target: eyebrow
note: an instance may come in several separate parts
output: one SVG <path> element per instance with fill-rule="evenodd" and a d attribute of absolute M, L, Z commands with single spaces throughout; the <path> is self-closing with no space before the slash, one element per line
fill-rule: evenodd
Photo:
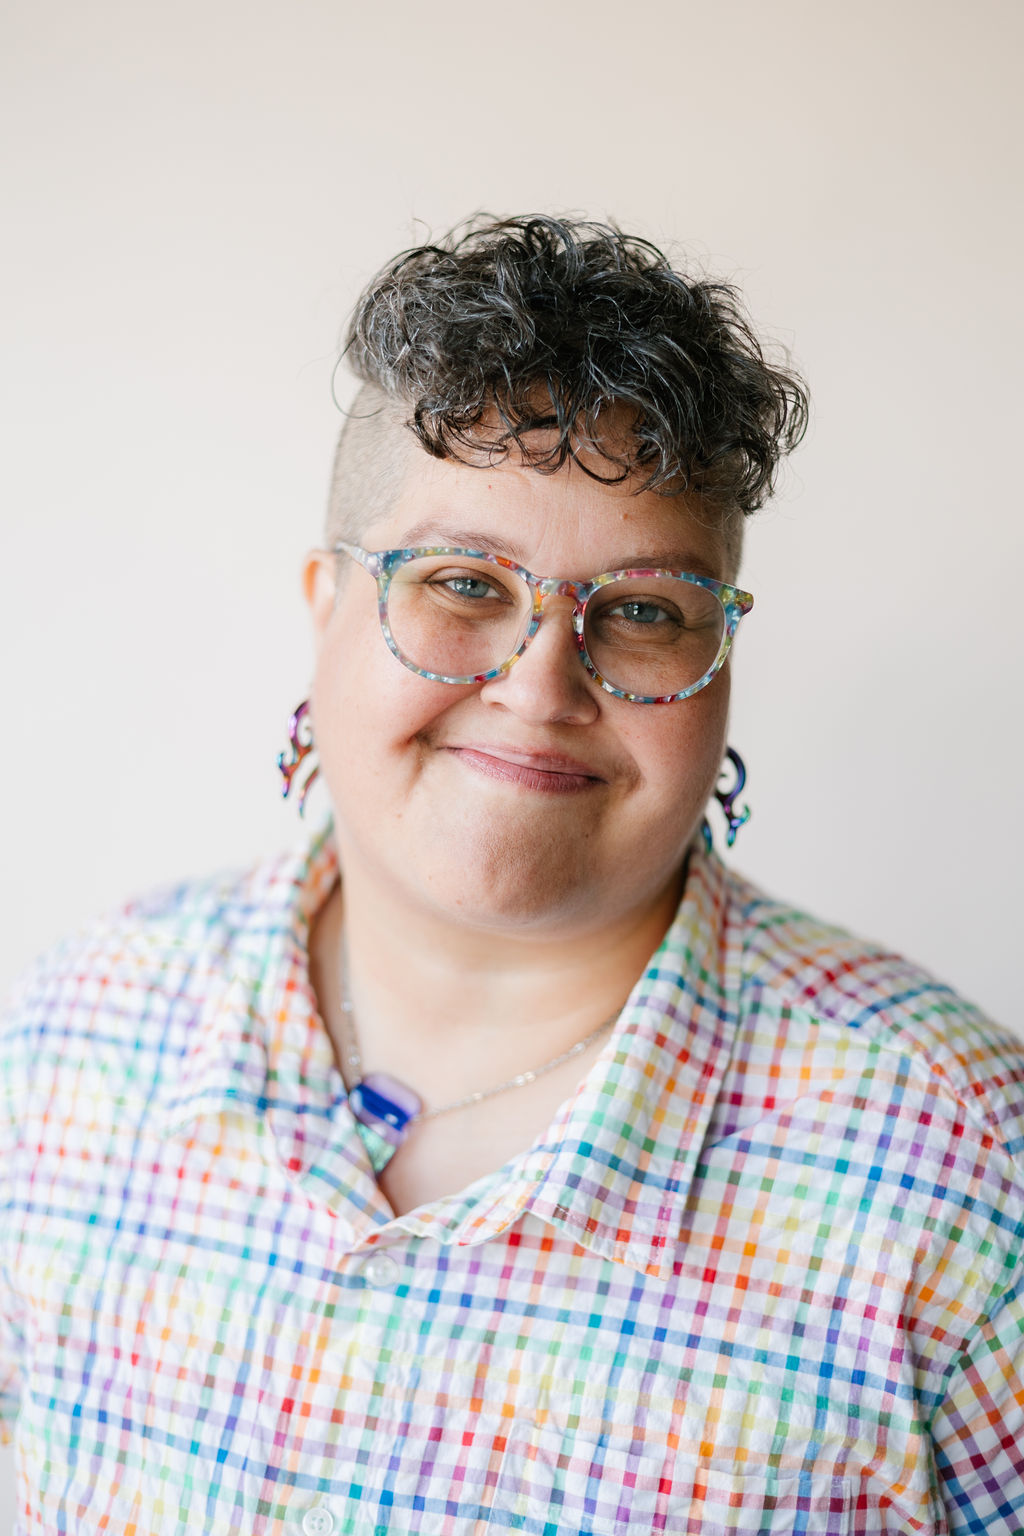
<path fill-rule="evenodd" d="M 401 535 L 402 547 L 435 546 L 452 547 L 500 556 L 528 569 L 521 549 L 507 539 L 470 530 L 444 526 L 435 520 L 425 519 L 413 525 Z M 632 552 L 605 566 L 604 570 L 651 568 L 686 571 L 716 579 L 717 573 L 705 556 L 673 546 Z"/>

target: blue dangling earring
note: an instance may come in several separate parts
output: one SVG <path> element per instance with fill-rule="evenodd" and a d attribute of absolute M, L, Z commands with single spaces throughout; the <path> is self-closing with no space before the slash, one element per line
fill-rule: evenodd
<path fill-rule="evenodd" d="M 733 846 L 740 828 L 750 819 L 751 812 L 749 806 L 745 805 L 737 812 L 734 802 L 742 792 L 746 783 L 747 773 L 743 760 L 735 749 L 726 747 L 726 758 L 735 771 L 735 782 L 731 789 L 714 788 L 714 796 L 720 803 L 726 822 L 726 841 L 728 848 Z M 705 817 L 701 827 L 706 851 L 711 853 L 713 845 L 710 825 Z"/>
<path fill-rule="evenodd" d="M 283 780 L 283 797 L 287 799 L 291 791 L 293 779 L 306 758 L 314 749 L 312 722 L 309 717 L 309 701 L 305 700 L 297 708 L 290 718 L 288 729 L 289 750 L 278 754 L 277 765 Z M 313 765 L 303 784 L 299 801 L 299 814 L 303 817 L 308 793 L 319 772 L 319 765 Z"/>

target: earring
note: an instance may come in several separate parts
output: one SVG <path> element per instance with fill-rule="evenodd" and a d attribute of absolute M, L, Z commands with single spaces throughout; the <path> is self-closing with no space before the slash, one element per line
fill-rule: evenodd
<path fill-rule="evenodd" d="M 720 804 L 726 820 L 726 842 L 728 847 L 733 847 L 739 830 L 750 818 L 751 812 L 749 806 L 745 805 L 737 812 L 735 802 L 744 789 L 747 773 L 743 760 L 735 749 L 726 747 L 726 758 L 735 771 L 736 781 L 729 791 L 716 786 L 713 794 Z M 713 844 L 710 826 L 705 817 L 701 828 L 706 851 L 711 852 Z"/>
<path fill-rule="evenodd" d="M 300 704 L 290 718 L 288 729 L 289 751 L 278 754 L 277 765 L 283 780 L 283 796 L 286 800 L 291 792 L 292 781 L 306 757 L 314 750 L 312 722 L 309 718 L 309 700 Z M 305 805 L 309 791 L 319 772 L 319 765 L 314 765 L 302 785 L 298 808 L 300 816 L 304 815 Z"/>

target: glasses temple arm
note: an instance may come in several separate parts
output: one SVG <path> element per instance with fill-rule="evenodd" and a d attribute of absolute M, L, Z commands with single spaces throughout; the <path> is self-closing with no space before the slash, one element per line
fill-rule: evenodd
<path fill-rule="evenodd" d="M 383 564 L 382 554 L 368 551 L 353 543 L 343 540 L 337 540 L 330 550 L 333 555 L 346 554 L 358 561 L 374 578 L 380 575 Z"/>

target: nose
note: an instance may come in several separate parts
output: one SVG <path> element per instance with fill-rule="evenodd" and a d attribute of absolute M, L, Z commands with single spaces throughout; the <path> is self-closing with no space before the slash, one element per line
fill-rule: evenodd
<path fill-rule="evenodd" d="M 483 685 L 480 696 L 485 702 L 503 706 L 530 723 L 556 723 L 589 724 L 598 717 L 600 710 L 598 688 L 582 665 L 573 624 L 573 605 L 570 599 L 548 596 L 544 601 L 542 621 L 532 639 L 507 672 Z"/>

